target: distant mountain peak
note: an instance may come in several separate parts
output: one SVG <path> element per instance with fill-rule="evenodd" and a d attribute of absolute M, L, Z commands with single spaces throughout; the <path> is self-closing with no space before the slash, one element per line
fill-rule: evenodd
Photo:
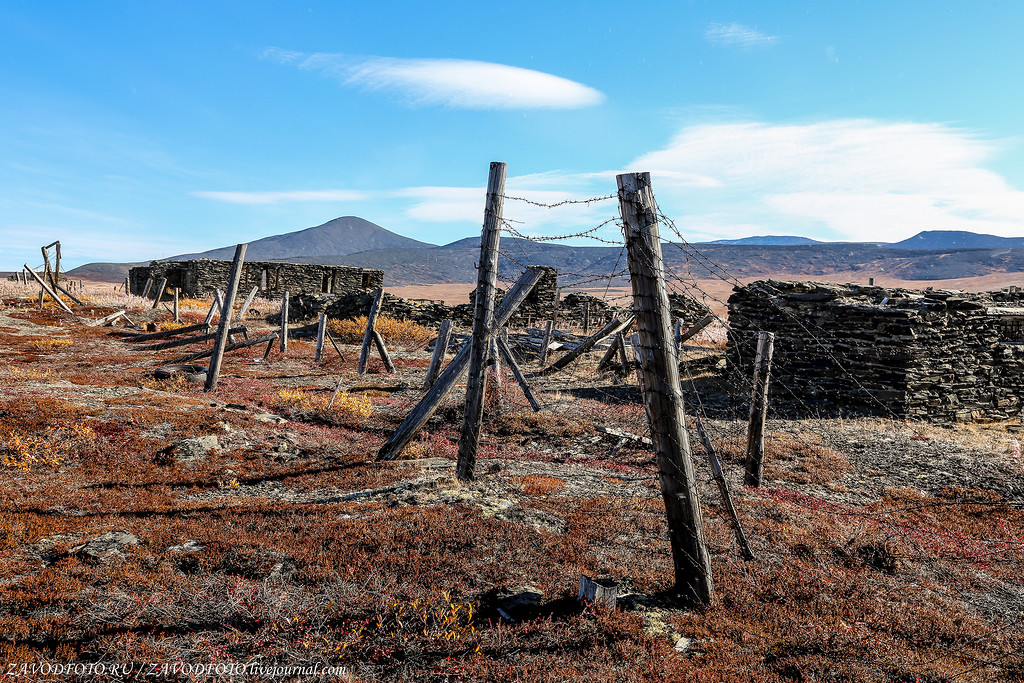
<path fill-rule="evenodd" d="M 342 216 L 313 227 L 260 239 L 249 242 L 246 255 L 247 260 L 286 260 L 291 257 L 308 259 L 323 256 L 345 255 L 367 250 L 397 248 L 425 249 L 436 246 L 394 233 L 365 219 L 355 216 Z M 201 252 L 170 257 L 170 260 L 186 260 L 199 258 L 228 259 L 233 257 L 234 245 Z"/>
<path fill-rule="evenodd" d="M 805 237 L 799 236 L 775 235 L 766 235 L 764 236 L 756 236 L 734 239 L 724 239 L 705 242 L 709 244 L 748 245 L 773 246 L 786 246 L 810 244 L 820 244 L 820 241 Z"/>

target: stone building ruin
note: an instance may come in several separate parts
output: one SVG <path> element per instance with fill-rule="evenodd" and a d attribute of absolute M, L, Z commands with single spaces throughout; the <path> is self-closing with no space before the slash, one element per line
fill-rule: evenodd
<path fill-rule="evenodd" d="M 257 285 L 261 295 L 267 298 L 278 298 L 287 290 L 291 295 L 306 294 L 341 294 L 374 290 L 383 286 L 383 271 L 346 266 L 257 261 L 245 261 L 239 290 L 247 292 Z M 217 289 L 225 289 L 233 262 L 229 260 L 196 259 L 181 261 L 154 260 L 147 266 L 132 268 L 129 272 L 129 292 L 141 296 L 148 280 L 153 277 L 153 285 L 157 286 L 162 278 L 167 277 L 167 288 L 180 288 L 182 295 L 197 298 L 211 294 Z"/>
<path fill-rule="evenodd" d="M 738 389 L 748 386 L 759 331 L 775 332 L 771 401 L 778 409 L 807 413 L 857 412 L 942 422 L 984 419 L 1007 419 L 1019 415 L 1024 407 L 1024 293 L 1017 288 L 990 293 L 967 293 L 950 290 L 916 290 L 809 282 L 784 282 L 767 280 L 736 288 L 728 303 L 730 328 L 729 371 Z"/>

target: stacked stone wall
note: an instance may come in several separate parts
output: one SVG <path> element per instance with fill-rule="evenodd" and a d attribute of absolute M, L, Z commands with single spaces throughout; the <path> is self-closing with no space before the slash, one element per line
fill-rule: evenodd
<path fill-rule="evenodd" d="M 772 404 L 791 411 L 870 413 L 936 421 L 1007 418 L 1019 414 L 1024 404 L 1024 312 L 1019 291 L 974 294 L 946 291 L 924 291 L 823 283 L 762 281 L 736 289 L 729 301 L 730 346 L 729 370 L 737 390 L 744 391 L 750 376 L 758 331 L 775 332 Z"/>

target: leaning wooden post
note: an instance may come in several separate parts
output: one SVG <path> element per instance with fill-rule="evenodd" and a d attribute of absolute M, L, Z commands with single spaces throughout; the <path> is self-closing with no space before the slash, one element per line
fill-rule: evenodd
<path fill-rule="evenodd" d="M 434 413 L 442 400 L 452 391 L 467 369 L 470 355 L 470 344 L 464 344 L 417 405 L 406 417 L 377 453 L 376 460 L 391 460 L 398 456 L 419 432 Z M 529 266 L 497 306 L 494 315 L 494 321 L 491 330 L 492 334 L 505 325 L 507 321 L 541 278 L 545 271 L 543 267 Z"/>
<path fill-rule="evenodd" d="M 538 372 L 542 376 L 551 374 L 565 367 L 590 350 L 599 342 L 605 338 L 618 332 L 628 329 L 633 323 L 635 316 L 631 315 L 624 320 L 620 320 L 617 314 L 605 326 L 584 340 L 578 346 L 561 357 L 550 366 Z"/>
<path fill-rule="evenodd" d="M 256 295 L 259 290 L 259 286 L 254 286 L 247 297 L 239 311 L 236 322 L 241 322 L 252 303 Z"/>
<path fill-rule="evenodd" d="M 754 556 L 745 535 L 722 469 L 713 444 L 704 427 L 703 422 L 698 416 L 697 427 L 698 433 L 706 450 L 710 466 L 724 504 L 731 518 L 738 543 L 740 547 L 742 556 L 747 560 L 753 560 Z"/>
<path fill-rule="evenodd" d="M 324 343 L 327 325 L 327 317 L 326 313 L 322 313 L 319 319 L 319 323 L 317 331 L 315 356 L 314 359 L 315 362 L 320 362 Z"/>
<path fill-rule="evenodd" d="M 542 366 L 546 363 L 554 325 L 554 319 L 546 321 L 544 336 L 538 359 L 538 365 Z"/>
<path fill-rule="evenodd" d="M 282 296 L 281 313 L 280 347 L 280 352 L 283 353 L 287 350 L 288 328 L 289 308 L 289 291 L 284 291 Z"/>
<path fill-rule="evenodd" d="M 151 275 L 147 280 L 144 287 L 142 294 L 142 298 L 148 297 L 149 292 L 152 287 L 154 279 Z"/>
<path fill-rule="evenodd" d="M 372 332 L 372 339 L 374 344 L 377 349 L 385 368 L 388 373 L 392 373 L 395 371 L 395 367 L 386 348 L 383 338 L 375 328 Z"/>
<path fill-rule="evenodd" d="M 180 290 L 177 286 L 173 290 L 173 319 L 175 323 L 180 323 L 179 310 L 179 302 Z"/>
<path fill-rule="evenodd" d="M 431 360 L 429 365 L 424 383 L 424 389 L 429 389 L 436 380 L 443 362 L 450 338 L 452 326 L 452 320 L 447 319 L 442 322 L 434 347 Z"/>
<path fill-rule="evenodd" d="M 657 217 L 649 172 L 617 175 L 618 192 L 640 340 L 641 362 L 646 407 L 659 469 L 660 484 L 665 505 L 674 564 L 676 589 L 697 604 L 709 604 L 715 599 L 710 559 L 704 538 L 702 514 L 686 428 L 678 361 L 671 329 L 670 308 L 664 278 L 664 268 Z"/>
<path fill-rule="evenodd" d="M 383 288 L 379 288 L 375 295 L 368 316 L 366 329 L 364 333 L 364 338 L 362 346 L 357 370 L 358 374 L 364 374 L 369 355 L 375 329 L 376 322 L 379 315 L 384 293 Z"/>
<path fill-rule="evenodd" d="M 760 332 L 758 341 L 748 426 L 744 484 L 758 488 L 762 482 L 765 451 L 764 437 L 770 368 L 772 359 L 774 334 L 769 332 Z"/>
<path fill-rule="evenodd" d="M 241 275 L 247 244 L 244 243 L 237 245 L 227 287 L 222 305 L 217 334 L 209 365 L 204 390 L 209 392 L 216 388 L 219 376 L 223 355 L 227 344 L 231 321 L 231 315 Z"/>
<path fill-rule="evenodd" d="M 156 309 L 161 301 L 166 288 L 167 282 L 168 281 L 167 277 L 163 277 L 160 281 L 155 291 L 154 300 L 152 305 L 152 309 Z"/>
<path fill-rule="evenodd" d="M 541 406 L 514 357 L 506 339 L 500 335 L 497 339 L 498 349 L 512 373 L 534 411 L 537 412 L 541 410 Z"/>
<path fill-rule="evenodd" d="M 498 266 L 498 254 L 506 172 L 506 163 L 492 162 L 490 166 L 480 250 L 477 287 L 475 297 L 475 313 L 468 373 L 464 416 L 462 424 L 456 473 L 461 481 L 473 480 L 478 448 L 486 387 L 486 371 L 494 311 Z"/>

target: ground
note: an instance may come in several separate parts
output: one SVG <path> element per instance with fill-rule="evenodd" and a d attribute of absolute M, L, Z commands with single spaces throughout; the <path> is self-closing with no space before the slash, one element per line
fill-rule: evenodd
<path fill-rule="evenodd" d="M 138 299 L 94 292 L 71 316 L 49 306 L 40 312 L 30 291 L 8 286 L 0 295 L 0 666 L 21 680 L 826 681 L 1024 681 L 1024 479 L 1018 422 L 947 427 L 872 418 L 769 420 L 765 484 L 758 490 L 741 486 L 746 407 L 711 373 L 686 382 L 693 420 L 700 413 L 721 459 L 754 559 L 743 561 L 701 447 L 692 439 L 717 599 L 708 607 L 688 606 L 676 596 L 663 506 L 650 448 L 597 430 L 647 433 L 635 378 L 594 372 L 597 355 L 548 378 L 534 378 L 544 410 L 533 413 L 509 374 L 489 396 L 476 481 L 461 484 L 452 476 L 462 405 L 450 397 L 398 462 L 375 463 L 374 454 L 417 401 L 430 355 L 416 331 L 397 328 L 388 341 L 397 370 L 387 374 L 375 357 L 364 376 L 355 372 L 359 346 L 345 343 L 314 364 L 312 342 L 292 340 L 286 354 L 255 347 L 229 355 L 214 393 L 185 380 L 155 380 L 152 372 L 182 350 L 145 351 L 118 329 L 85 325 L 124 303 L 134 321 L 168 328 L 169 315 Z M 614 610 L 575 601 L 582 574 L 617 581 L 620 597 Z M 66 676 L 53 667 L 70 662 L 95 665 Z M 188 315 L 202 319 L 204 303 L 188 303 Z M 274 326 L 254 317 L 251 335 Z M 256 665 L 283 669 L 261 678 Z M 327 675 L 283 668 L 316 666 Z"/>

